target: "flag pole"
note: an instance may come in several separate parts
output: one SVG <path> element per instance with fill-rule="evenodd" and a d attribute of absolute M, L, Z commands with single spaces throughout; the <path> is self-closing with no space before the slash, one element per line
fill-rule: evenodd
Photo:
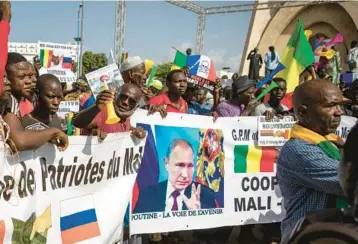
<path fill-rule="evenodd" d="M 170 47 L 175 50 L 176 51 L 182 52 L 173 46 Z"/>

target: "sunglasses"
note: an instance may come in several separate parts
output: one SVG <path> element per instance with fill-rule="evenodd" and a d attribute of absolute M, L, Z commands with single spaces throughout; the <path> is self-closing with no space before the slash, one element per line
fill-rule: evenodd
<path fill-rule="evenodd" d="M 137 101 L 133 98 L 130 97 L 125 94 L 119 94 L 118 96 L 120 101 L 124 101 L 128 100 L 128 103 L 130 107 L 136 107 L 137 105 Z"/>

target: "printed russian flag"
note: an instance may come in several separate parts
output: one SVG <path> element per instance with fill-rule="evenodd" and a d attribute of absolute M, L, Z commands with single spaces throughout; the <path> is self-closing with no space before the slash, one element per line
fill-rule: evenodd
<path fill-rule="evenodd" d="M 274 130 L 260 130 L 260 136 L 274 136 Z"/>
<path fill-rule="evenodd" d="M 254 145 L 236 145 L 234 148 L 234 173 L 249 173 L 270 172 L 274 172 L 274 163 L 276 159 L 277 154 L 277 150 L 273 147 L 261 147 Z"/>
<path fill-rule="evenodd" d="M 62 68 L 67 69 L 72 69 L 72 58 L 70 57 L 64 57 L 63 60 L 62 64 Z"/>
<path fill-rule="evenodd" d="M 100 232 L 93 200 L 93 194 L 88 194 L 90 195 L 86 195 L 61 201 L 61 214 L 60 223 L 62 243 L 65 244 L 71 244 L 98 236 L 100 236 Z"/>
<path fill-rule="evenodd" d="M 0 244 L 3 244 L 4 243 L 5 235 L 5 222 L 2 220 L 0 220 Z"/>
<path fill-rule="evenodd" d="M 216 81 L 216 74 L 213 61 L 208 57 L 203 55 L 189 55 L 191 56 L 187 56 L 186 65 L 189 69 L 189 74 L 198 76 L 214 82 Z"/>
<path fill-rule="evenodd" d="M 53 52 L 54 51 L 50 50 L 41 49 L 40 52 L 40 61 L 42 65 L 42 67 L 46 68 L 50 68 L 51 66 L 52 59 L 53 53 Z"/>

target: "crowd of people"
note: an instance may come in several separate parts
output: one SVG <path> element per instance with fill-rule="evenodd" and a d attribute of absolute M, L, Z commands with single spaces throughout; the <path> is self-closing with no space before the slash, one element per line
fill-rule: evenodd
<path fill-rule="evenodd" d="M 344 145 L 334 133 L 339 125 L 341 116 L 345 115 L 358 118 L 358 78 L 357 74 L 358 46 L 356 41 L 352 42 L 352 47 L 349 52 L 349 72 L 354 74 L 354 82 L 345 84 L 343 78 L 337 81 L 335 74 L 341 72 L 339 52 L 327 67 L 321 67 L 317 70 L 308 67 L 302 75 L 302 83 L 294 90 L 292 108 L 285 106 L 282 101 L 286 94 L 287 81 L 281 78 L 273 78 L 278 86 L 270 91 L 269 95 L 256 102 L 255 97 L 260 91 L 256 87 L 261 67 L 264 63 L 266 76 L 273 71 L 281 60 L 273 45 L 263 59 L 256 49 L 249 53 L 250 69 L 247 76 L 235 74 L 231 77 L 232 82 L 231 86 L 224 86 L 227 76 L 218 78 L 213 92 L 187 82 L 187 68 L 173 70 L 168 73 L 165 81 L 154 80 L 149 88 L 145 85 L 150 71 L 145 69 L 145 62 L 139 57 L 128 57 L 119 67 L 125 85 L 115 90 L 103 90 L 95 99 L 84 76 L 71 85 L 62 84 L 56 76 L 44 72 L 37 56 L 32 65 L 20 53 L 8 53 L 7 47 L 11 16 L 11 7 L 9 1 L 0 2 L 0 115 L 2 148 L 12 155 L 21 151 L 37 149 L 46 143 L 52 143 L 61 151 L 66 150 L 69 144 L 67 129 L 57 114 L 61 100 L 80 100 L 80 111 L 74 115 L 73 125 L 80 130 L 80 135 L 96 135 L 100 141 L 105 140 L 107 134 L 132 131 L 132 136 L 141 139 L 147 135 L 143 128 L 132 126 L 130 119 L 137 108 L 148 109 L 148 116 L 158 112 L 164 120 L 168 112 L 193 114 L 212 117 L 215 122 L 218 117 L 265 116 L 269 120 L 275 117 L 292 116 L 297 122 L 292 130 L 292 138 L 281 148 L 277 163 L 277 178 L 283 196 L 286 215 L 280 226 L 276 224 L 242 226 L 237 243 L 300 243 L 307 229 L 314 223 L 331 222 L 335 224 L 348 223 L 357 226 L 358 212 L 358 198 L 357 189 L 358 173 L 357 154 L 354 149 L 358 139 L 358 126 L 353 128 Z M 227 243 L 232 227 L 226 227 L 209 231 L 203 230 L 196 231 L 198 242 L 209 243 Z M 112 124 L 105 123 L 108 116 L 107 105 L 113 103 L 114 111 L 120 122 Z M 170 236 L 164 235 L 160 238 L 153 238 L 152 242 L 175 243 Z M 339 200 L 343 204 L 339 209 L 336 204 Z M 191 55 L 189 48 L 186 54 Z"/>

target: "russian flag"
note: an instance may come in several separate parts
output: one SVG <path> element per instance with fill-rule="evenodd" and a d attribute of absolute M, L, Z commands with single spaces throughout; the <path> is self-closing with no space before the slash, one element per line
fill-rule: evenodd
<path fill-rule="evenodd" d="M 216 81 L 216 74 L 213 61 L 208 57 L 203 55 L 189 55 L 188 57 L 187 55 L 186 65 L 189 69 L 189 74 L 198 76 L 214 82 Z"/>
<path fill-rule="evenodd" d="M 62 68 L 67 69 L 72 69 L 72 58 L 70 57 L 64 57 L 63 60 L 62 64 Z"/>
<path fill-rule="evenodd" d="M 61 214 L 60 223 L 62 243 L 65 244 L 70 244 L 89 239 L 95 237 L 100 236 L 100 231 L 94 206 L 93 196 L 94 195 L 91 194 L 69 199 L 60 202 L 61 208 Z"/>

